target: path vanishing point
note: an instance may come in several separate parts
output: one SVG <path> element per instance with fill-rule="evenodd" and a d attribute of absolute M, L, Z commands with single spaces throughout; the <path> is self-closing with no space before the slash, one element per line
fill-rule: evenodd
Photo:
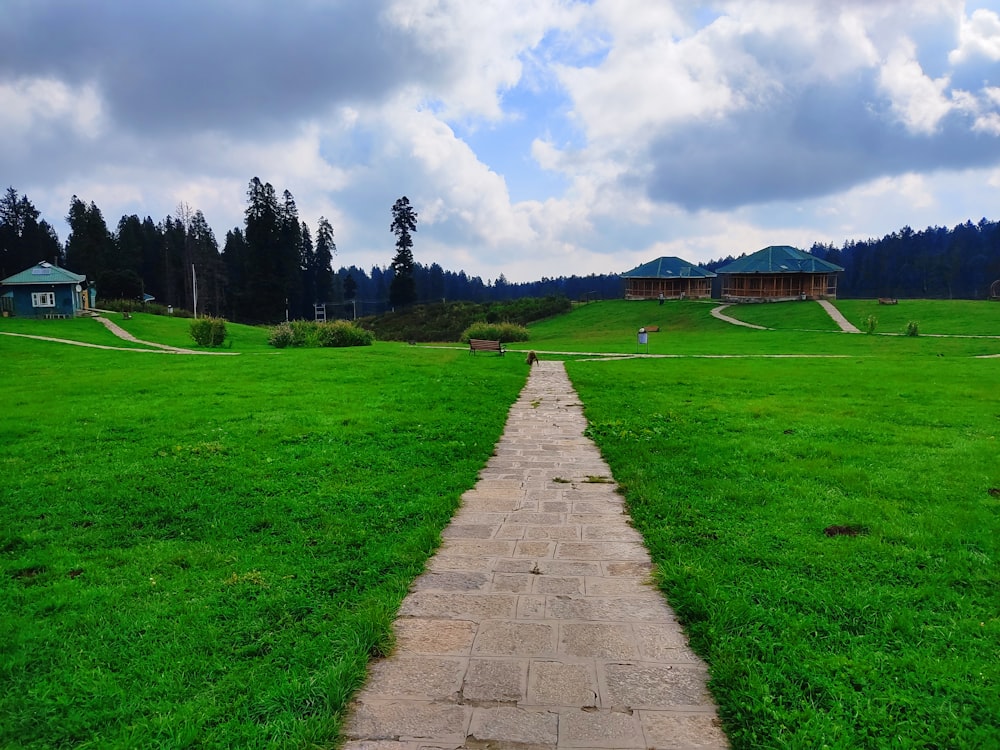
<path fill-rule="evenodd" d="M 367 684 L 354 700 L 344 726 L 345 750 L 425 750 L 452 748 L 540 750 L 544 748 L 613 748 L 621 750 L 729 747 L 707 687 L 707 668 L 690 649 L 670 607 L 650 582 L 651 561 L 639 535 L 630 525 L 608 467 L 595 446 L 586 436 L 582 407 L 561 362 L 546 361 L 535 367 L 511 411 L 502 437 L 475 487 L 463 496 L 460 509 L 443 533 L 444 542 L 402 603 L 395 625 L 397 645 L 393 656 L 371 664 Z"/>

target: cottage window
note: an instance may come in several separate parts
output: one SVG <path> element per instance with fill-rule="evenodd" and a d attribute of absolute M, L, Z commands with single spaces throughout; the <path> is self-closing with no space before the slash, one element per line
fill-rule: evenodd
<path fill-rule="evenodd" d="M 55 296 L 54 292 L 37 292 L 32 294 L 32 307 L 55 307 Z"/>

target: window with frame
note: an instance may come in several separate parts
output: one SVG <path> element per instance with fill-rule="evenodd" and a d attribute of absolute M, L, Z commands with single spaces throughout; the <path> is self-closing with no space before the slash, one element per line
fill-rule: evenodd
<path fill-rule="evenodd" d="M 54 292 L 36 292 L 32 294 L 32 303 L 33 307 L 55 307 L 55 296 Z"/>

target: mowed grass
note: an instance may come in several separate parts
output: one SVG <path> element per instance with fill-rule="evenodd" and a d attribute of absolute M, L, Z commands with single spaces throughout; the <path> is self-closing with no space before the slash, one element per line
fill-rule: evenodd
<path fill-rule="evenodd" d="M 569 373 L 585 405 L 590 429 L 623 489 L 632 519 L 651 549 L 660 584 L 686 626 L 694 647 L 710 664 L 711 684 L 734 748 L 1000 748 L 1000 402 L 997 385 L 1000 360 L 919 355 L 833 359 L 687 359 L 568 363 Z"/>
<path fill-rule="evenodd" d="M 235 357 L 176 356 L 100 351 L 0 335 L 0 432 L 2 439 L 0 505 L 0 747 L 36 748 L 231 747 L 333 747 L 346 702 L 362 680 L 367 659 L 391 649 L 390 622 L 407 586 L 436 547 L 443 527 L 491 453 L 527 370 L 517 358 L 486 358 L 386 344 L 347 350 L 278 351 L 250 343 Z M 137 336 L 157 332 L 163 321 L 132 319 Z M 165 321 L 179 328 L 164 339 L 181 344 L 187 321 Z"/>
<path fill-rule="evenodd" d="M 0 747 L 332 747 L 343 707 L 361 680 L 367 659 L 391 649 L 389 622 L 407 587 L 437 543 L 439 532 L 491 452 L 526 372 L 521 356 L 487 357 L 387 343 L 353 350 L 278 351 L 265 346 L 262 329 L 232 326 L 235 357 L 194 357 L 96 351 L 0 336 L 3 453 L 0 495 L 0 608 Z M 997 340 L 869 336 L 802 330 L 809 306 L 768 306 L 789 316 L 782 330 L 756 331 L 716 321 L 703 302 L 598 302 L 534 325 L 525 349 L 634 353 L 637 327 L 660 324 L 664 331 L 650 335 L 650 351 L 678 358 L 568 364 L 600 445 L 658 564 L 658 579 L 712 670 L 712 685 L 734 747 L 1000 747 L 1000 590 L 997 571 L 1000 405 L 996 389 L 998 360 L 972 357 L 1000 353 Z M 140 338 L 194 348 L 185 321 L 138 316 L 121 324 Z M 958 316 L 969 329 L 988 330 L 993 309 L 981 303 Z M 836 525 L 858 535 L 826 536 L 824 529 Z M 53 321 L 20 321 L 24 332 Z"/>
<path fill-rule="evenodd" d="M 905 358 L 924 355 L 947 356 L 989 355 L 1000 352 L 1000 339 L 973 339 L 859 335 L 842 333 L 817 302 L 799 302 L 730 306 L 724 314 L 777 330 L 761 331 L 717 320 L 710 312 L 720 303 L 705 301 L 669 301 L 661 306 L 654 301 L 620 301 L 599 302 L 578 306 L 571 313 L 530 325 L 531 341 L 510 344 L 511 349 L 574 353 L 647 353 L 657 355 L 715 357 L 735 355 L 766 356 L 818 355 Z M 983 301 L 965 308 L 964 317 L 954 323 L 958 334 L 970 328 L 986 333 L 997 329 L 995 316 L 1000 315 L 1000 304 Z M 637 329 L 656 325 L 661 331 L 648 334 L 648 346 L 638 347 Z"/>

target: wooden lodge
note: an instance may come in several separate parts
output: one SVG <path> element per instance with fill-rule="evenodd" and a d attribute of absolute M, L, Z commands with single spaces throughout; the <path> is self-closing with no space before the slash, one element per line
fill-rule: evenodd
<path fill-rule="evenodd" d="M 837 274 L 845 269 L 791 246 L 770 246 L 717 269 L 717 273 L 721 278 L 721 299 L 730 302 L 746 302 L 836 299 L 837 287 Z"/>
<path fill-rule="evenodd" d="M 625 299 L 632 300 L 659 299 L 661 295 L 663 299 L 711 298 L 711 281 L 717 274 L 675 257 L 663 257 L 637 267 L 620 275 L 625 280 Z"/>

